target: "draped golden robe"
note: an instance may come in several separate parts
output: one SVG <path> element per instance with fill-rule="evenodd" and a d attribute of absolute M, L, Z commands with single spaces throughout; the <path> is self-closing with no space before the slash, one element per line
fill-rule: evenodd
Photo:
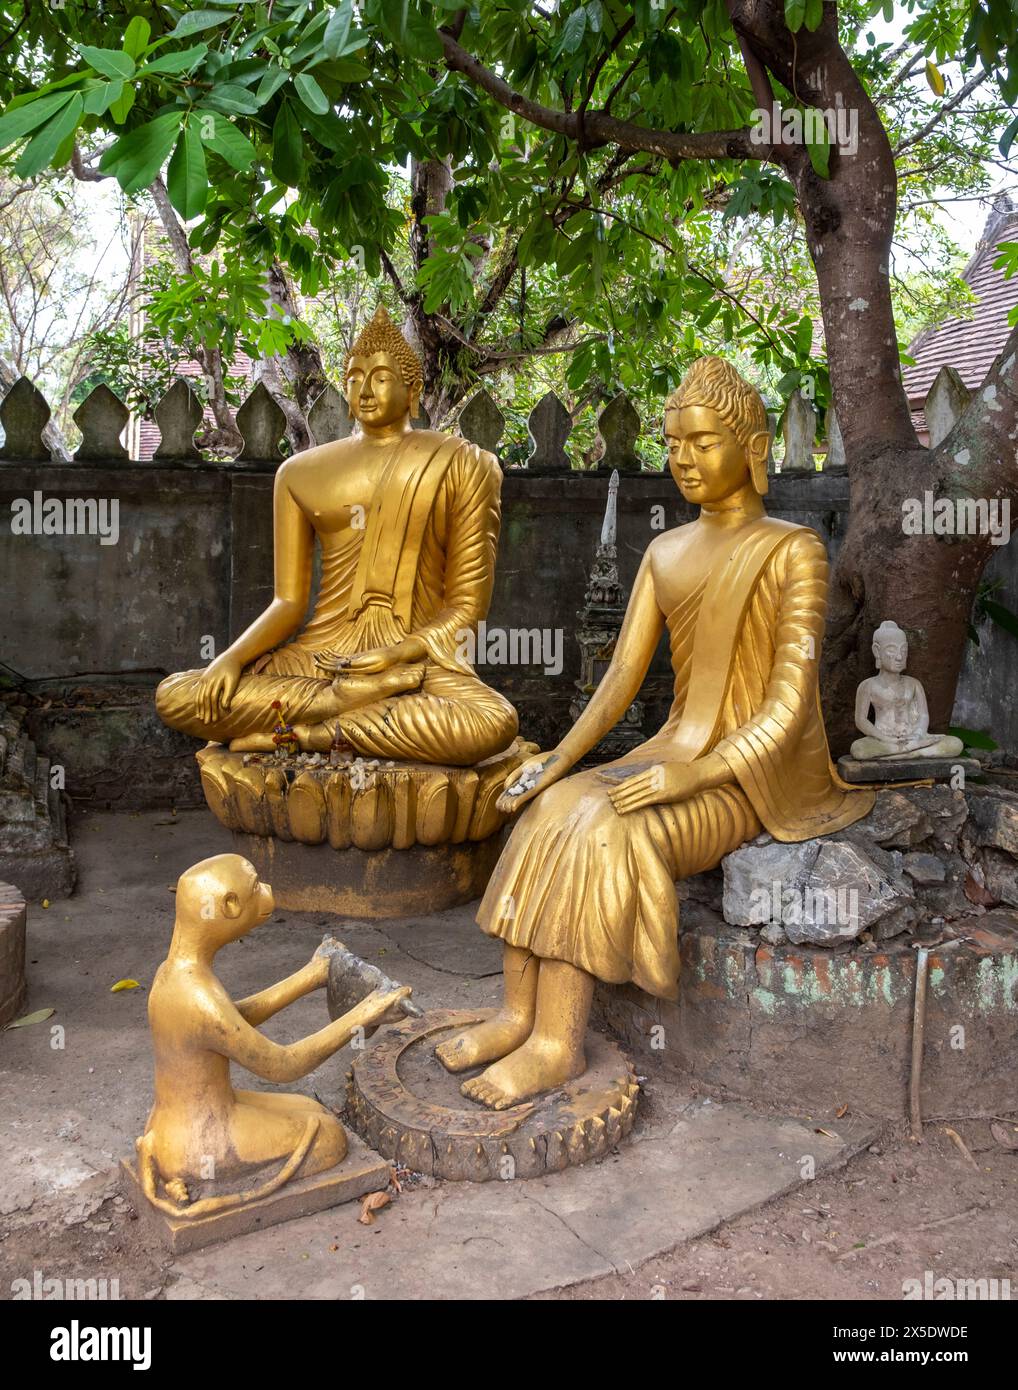
<path fill-rule="evenodd" d="M 332 679 L 315 662 L 315 653 L 354 654 L 397 643 L 411 633 L 421 638 L 429 651 L 422 687 L 367 703 L 326 722 L 365 756 L 469 766 L 505 749 L 517 733 L 518 719 L 511 703 L 480 680 L 465 657 L 465 638 L 486 614 L 491 591 L 500 518 L 501 470 L 494 456 L 463 440 L 429 431 L 414 431 L 402 453 L 398 445 L 384 467 L 363 529 L 321 536 L 323 574 L 311 619 L 295 639 L 252 663 L 242 674 L 228 711 L 209 724 L 195 713 L 195 691 L 204 671 L 192 670 L 168 677 L 157 690 L 156 707 L 163 721 L 183 732 L 218 741 L 270 731 L 280 715 L 271 706 L 278 699 L 287 723 L 306 723 L 306 711 Z M 396 530 L 404 537 L 398 552 L 382 542 Z"/>
<path fill-rule="evenodd" d="M 567 961 L 608 983 L 632 982 L 654 996 L 675 999 L 679 991 L 678 910 L 674 882 L 717 865 L 721 858 L 764 828 L 780 841 L 798 841 L 836 831 L 868 813 L 874 794 L 840 782 L 831 763 L 819 702 L 818 669 L 827 599 L 828 563 L 822 540 L 811 530 L 767 518 L 745 531 L 741 545 L 665 616 L 675 677 L 672 709 L 660 733 L 612 764 L 568 777 L 546 789 L 522 813 L 479 906 L 477 921 L 486 932 L 542 957 Z M 721 756 L 732 772 L 731 782 L 676 803 L 662 804 L 619 815 L 608 798 L 613 785 L 598 775 L 610 769 L 640 770 L 671 759 L 685 763 L 712 750 Z M 744 603 L 731 602 L 731 586 L 755 564 L 760 568 L 743 576 Z M 722 585 L 730 597 L 724 606 L 714 602 Z M 723 631 L 726 615 L 733 629 L 728 642 Z"/>

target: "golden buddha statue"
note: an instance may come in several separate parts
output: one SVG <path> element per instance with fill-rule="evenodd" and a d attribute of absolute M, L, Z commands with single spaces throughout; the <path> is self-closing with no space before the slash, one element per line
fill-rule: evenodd
<path fill-rule="evenodd" d="M 300 750 L 322 752 L 334 746 L 368 757 L 470 766 L 508 747 L 518 730 L 516 712 L 505 698 L 482 683 L 462 654 L 466 637 L 486 615 L 490 601 L 500 517 L 501 470 L 495 457 L 457 436 L 411 428 L 423 384 L 419 360 L 381 306 L 347 355 L 344 390 L 358 429 L 353 436 L 301 452 L 279 466 L 273 498 L 275 592 L 270 606 L 208 668 L 171 675 L 156 690 L 156 708 L 166 724 L 194 736 L 228 744 L 231 751 L 274 751 L 276 727 L 289 725 Z M 308 608 L 315 537 L 322 548 L 322 579 L 312 618 L 298 633 Z"/>
<path fill-rule="evenodd" d="M 532 758 L 511 774 L 497 806 L 511 812 L 533 802 L 514 827 L 477 912 L 481 928 L 504 941 L 504 1002 L 494 1017 L 456 1034 L 437 1049 L 441 1062 L 454 1073 L 490 1064 L 462 1086 L 463 1093 L 497 1110 L 564 1083 L 585 1070 L 584 1039 L 595 980 L 633 983 L 656 997 L 675 1000 L 680 965 L 675 881 L 716 866 L 723 856 L 765 829 L 779 841 L 799 841 L 838 830 L 868 813 L 875 794 L 843 784 L 831 764 L 819 700 L 818 669 L 827 600 L 828 564 L 824 543 L 813 530 L 766 516 L 761 497 L 767 490 L 768 422 L 762 399 L 729 364 L 712 356 L 697 361 L 665 406 L 669 469 L 684 498 L 701 506 L 698 519 L 654 538 L 640 564 L 610 667 L 577 722 L 554 750 Z M 675 680 L 671 714 L 656 736 L 612 763 L 568 777 L 571 769 L 616 725 L 640 690 L 662 633 L 667 629 Z"/>

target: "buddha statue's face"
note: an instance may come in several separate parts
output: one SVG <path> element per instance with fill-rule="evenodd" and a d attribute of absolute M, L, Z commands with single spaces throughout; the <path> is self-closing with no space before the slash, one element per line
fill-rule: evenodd
<path fill-rule="evenodd" d="M 405 383 L 398 363 L 389 353 L 379 352 L 366 357 L 357 355 L 351 358 L 346 377 L 346 394 L 350 412 L 366 431 L 384 430 L 409 417 L 412 405 L 411 392 Z"/>
<path fill-rule="evenodd" d="M 907 640 L 903 632 L 894 632 L 881 635 L 873 641 L 873 650 L 878 669 L 883 672 L 900 673 L 906 669 L 908 650 Z"/>
<path fill-rule="evenodd" d="M 768 439 L 766 434 L 754 435 L 749 445 L 744 445 L 713 409 L 699 404 L 666 411 L 664 425 L 670 471 L 684 498 L 689 502 L 702 505 L 722 502 L 752 483 L 751 465 L 755 450 L 765 459 Z"/>

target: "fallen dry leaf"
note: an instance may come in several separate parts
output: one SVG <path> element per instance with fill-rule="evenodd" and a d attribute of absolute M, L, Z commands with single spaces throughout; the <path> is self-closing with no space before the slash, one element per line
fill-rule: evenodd
<path fill-rule="evenodd" d="M 55 1013 L 55 1008 L 44 1008 L 15 1020 L 6 1025 L 7 1029 L 14 1029 L 44 1021 Z"/>
<path fill-rule="evenodd" d="M 964 892 L 966 897 L 975 904 L 987 907 L 998 905 L 999 901 L 971 872 L 965 877 Z"/>
<path fill-rule="evenodd" d="M 129 978 L 118 980 L 111 988 L 111 992 L 121 992 L 140 988 L 139 981 Z"/>
<path fill-rule="evenodd" d="M 991 1133 L 996 1142 L 1001 1146 L 1012 1151 L 1018 1151 L 1018 1126 L 993 1121 L 990 1126 Z"/>
<path fill-rule="evenodd" d="M 358 1220 L 360 1224 L 370 1225 L 374 1223 L 376 1212 L 390 1203 L 391 1199 L 386 1191 L 368 1193 L 361 1201 L 361 1212 Z"/>
<path fill-rule="evenodd" d="M 848 1112 L 849 1108 L 848 1104 L 843 1105 L 835 1111 L 835 1117 L 838 1119 L 844 1118 Z"/>

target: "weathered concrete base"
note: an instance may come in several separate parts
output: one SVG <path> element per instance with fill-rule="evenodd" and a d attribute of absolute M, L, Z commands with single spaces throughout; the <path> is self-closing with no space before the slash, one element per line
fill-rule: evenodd
<path fill-rule="evenodd" d="M 381 1154 L 413 1170 L 449 1180 L 474 1182 L 533 1178 L 607 1156 L 633 1127 L 639 1089 L 633 1071 L 617 1046 L 602 1036 L 591 1034 L 587 1042 L 587 1069 L 582 1077 L 533 1100 L 502 1111 L 493 1111 L 460 1095 L 461 1081 L 478 1074 L 483 1068 L 452 1076 L 435 1057 L 435 1046 L 452 1033 L 490 1016 L 493 1010 L 433 1010 L 420 1019 L 410 1019 L 390 1029 L 354 1062 L 347 1089 L 350 1124 Z"/>
<path fill-rule="evenodd" d="M 37 902 L 67 898 L 75 889 L 76 871 L 73 853 L 68 846 L 56 847 L 33 853 L 0 853 L 0 881 L 15 881 L 27 900 Z"/>
<path fill-rule="evenodd" d="M 950 758 L 923 757 L 919 756 L 868 760 L 858 760 L 846 755 L 838 759 L 838 774 L 847 782 L 858 784 L 890 784 L 911 783 L 929 780 L 950 783 L 960 768 L 966 778 L 980 775 L 982 769 L 978 760 L 961 756 Z"/>
<path fill-rule="evenodd" d="M 348 1153 L 343 1162 L 332 1170 L 285 1185 L 269 1197 L 204 1217 L 192 1219 L 171 1217 L 151 1205 L 141 1190 L 134 1159 L 121 1160 L 122 1184 L 139 1217 L 173 1253 L 180 1254 L 325 1210 L 387 1187 L 390 1176 L 389 1165 L 372 1152 L 354 1135 L 348 1133 Z"/>
<path fill-rule="evenodd" d="M 842 948 L 765 944 L 757 931 L 730 926 L 702 906 L 688 902 L 683 909 L 681 994 L 676 1004 L 656 999 L 631 986 L 597 986 L 593 1016 L 631 1048 L 639 1070 L 651 1077 L 672 1073 L 731 1096 L 805 1113 L 832 1113 L 847 1103 L 853 1111 L 896 1119 L 906 1115 L 917 954 L 910 943 L 940 940 L 944 928 L 927 928 L 916 937 Z M 1018 1052 L 1018 913 L 1003 909 L 965 920 L 957 940 L 937 947 L 930 955 L 921 1095 L 923 1118 L 990 1116 L 1009 1113 L 1015 1102 L 1014 1059 Z"/>
<path fill-rule="evenodd" d="M 501 833 L 482 841 L 369 851 L 352 848 L 336 851 L 327 844 L 309 845 L 233 831 L 235 849 L 253 863 L 261 878 L 272 886 L 277 906 L 297 911 L 322 911 L 346 917 L 376 920 L 391 919 L 417 913 L 434 913 L 471 901 L 482 894 L 505 841 Z"/>
<path fill-rule="evenodd" d="M 20 706 L 9 708 L 0 704 L 0 880 L 14 884 L 28 900 L 58 899 L 71 895 L 75 881 L 74 856 L 68 844 L 63 794 L 51 781 L 51 760 L 40 754 L 24 729 L 24 711 Z"/>
<path fill-rule="evenodd" d="M 8 883 L 0 882 L 0 1028 L 20 1014 L 27 996 L 25 973 L 26 903 L 18 889 Z"/>

